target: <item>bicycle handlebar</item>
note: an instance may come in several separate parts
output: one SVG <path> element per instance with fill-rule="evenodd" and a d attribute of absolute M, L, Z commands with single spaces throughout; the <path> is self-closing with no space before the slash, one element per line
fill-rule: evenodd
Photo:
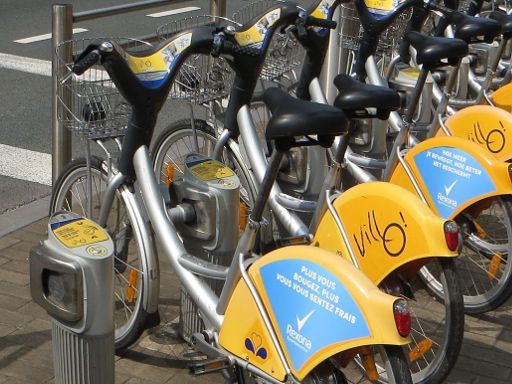
<path fill-rule="evenodd" d="M 305 21 L 305 26 L 308 27 L 318 27 L 330 29 L 335 29 L 337 26 L 337 22 L 332 20 L 324 19 L 317 18 L 312 16 L 307 16 L 307 17 Z"/>
<path fill-rule="evenodd" d="M 101 58 L 101 54 L 99 49 L 94 49 L 83 57 L 78 58 L 76 62 L 75 62 L 73 66 L 72 71 L 75 75 L 79 76 L 81 75 L 98 62 Z"/>

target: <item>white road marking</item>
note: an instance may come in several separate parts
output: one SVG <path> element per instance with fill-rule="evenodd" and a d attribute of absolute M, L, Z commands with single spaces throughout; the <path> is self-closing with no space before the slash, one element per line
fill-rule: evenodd
<path fill-rule="evenodd" d="M 51 39 L 52 37 L 52 33 L 47 33 L 49 34 L 44 34 L 26 38 L 20 39 L 14 41 L 15 43 L 26 44 L 42 41 Z M 76 28 L 72 30 L 74 35 L 75 34 L 86 32 L 89 30 L 82 28 Z"/>
<path fill-rule="evenodd" d="M 196 7 L 186 7 L 178 9 L 172 10 L 156 13 L 145 15 L 148 17 L 157 18 L 174 15 L 200 10 L 202 8 Z"/>
<path fill-rule="evenodd" d="M 0 68 L 10 69 L 33 74 L 45 76 L 51 76 L 51 61 L 13 55 L 11 54 L 0 53 Z"/>
<path fill-rule="evenodd" d="M 29 150 L 0 144 L 0 175 L 2 175 L 14 178 L 47 185 L 52 185 L 52 179 L 51 175 L 52 165 L 51 155 L 44 153 Z"/>

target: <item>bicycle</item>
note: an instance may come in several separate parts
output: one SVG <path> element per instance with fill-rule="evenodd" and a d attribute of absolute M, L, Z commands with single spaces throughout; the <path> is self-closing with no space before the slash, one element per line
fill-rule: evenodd
<path fill-rule="evenodd" d="M 401 292 L 404 296 L 412 297 L 412 291 L 421 292 L 416 286 L 406 294 L 406 281 L 411 281 L 420 265 L 425 262 L 425 255 L 447 256 L 446 250 L 430 248 L 431 244 L 428 240 L 421 241 L 423 248 L 412 251 L 409 247 L 402 262 L 392 259 L 375 260 L 375 264 L 364 262 L 364 256 L 357 252 L 357 246 L 352 239 L 352 233 L 359 233 L 359 227 L 355 228 L 345 229 L 340 217 L 342 210 L 332 207 L 332 202 L 337 200 L 340 205 L 344 201 L 345 194 L 338 201 L 334 192 L 340 184 L 341 164 L 340 158 L 332 160 L 334 165 L 317 189 L 330 194 L 321 193 L 318 202 L 310 203 L 282 194 L 277 186 L 274 186 L 269 202 L 274 216 L 267 221 L 275 220 L 291 235 L 292 239 L 284 239 L 283 243 L 306 241 L 309 233 L 319 237 L 322 232 L 321 227 L 331 229 L 322 231 L 340 240 L 339 242 L 327 241 L 323 238 L 317 243 L 345 257 L 358 266 L 377 284 L 390 291 Z M 267 166 L 265 156 L 259 147 L 252 143 L 260 143 L 257 131 L 253 125 L 249 106 L 240 104 L 239 106 L 228 105 L 228 116 L 238 115 L 238 129 L 240 136 L 238 143 L 235 139 L 238 133 L 225 124 L 226 129 L 217 133 L 216 129 L 221 125 L 210 125 L 195 119 L 194 124 L 180 123 L 180 135 L 171 129 L 164 132 L 153 148 L 154 167 L 157 175 L 166 174 L 165 170 L 168 166 L 180 168 L 186 156 L 178 151 L 173 152 L 173 147 L 199 148 L 207 154 L 214 154 L 217 148 L 223 148 L 221 143 L 234 154 L 240 154 L 240 164 L 245 163 L 251 177 L 257 184 L 263 182 L 264 173 Z M 462 302 L 457 298 L 458 292 L 449 260 L 443 260 L 439 269 L 446 277 L 443 282 L 448 303 L 445 308 L 446 312 L 439 326 L 443 331 L 443 336 L 428 333 L 430 331 L 418 331 L 420 339 L 409 351 L 415 372 L 415 381 L 425 380 L 432 375 L 445 376 L 456 359 L 462 338 Z M 364 204 L 361 200 L 354 199 L 358 196 L 369 195 L 382 199 L 390 208 L 390 212 L 382 212 L 382 207 L 375 207 L 374 211 L 387 223 L 394 222 L 396 212 L 406 212 L 408 222 L 422 223 L 426 227 L 436 221 L 428 210 L 418 201 L 412 205 L 417 206 L 422 219 L 410 216 L 411 210 L 405 206 L 400 210 L 395 203 L 389 200 L 389 196 L 401 196 L 404 201 L 415 201 L 410 194 L 403 195 L 402 191 L 391 186 L 377 185 L 359 187 L 345 198 L 353 205 Z M 401 263 L 408 264 L 412 267 L 405 280 L 393 279 L 399 271 Z M 307 211 L 313 218 L 309 228 L 292 210 Z M 367 220 L 365 211 L 353 212 L 351 223 L 363 223 Z M 243 72 L 235 70 L 235 79 L 240 76 L 254 78 L 258 75 L 249 72 L 247 65 Z M 392 105 L 383 109 L 382 113 L 398 107 L 395 94 L 391 91 Z M 439 226 L 431 225 L 430 230 L 434 237 L 438 234 Z M 245 100 L 251 99 L 250 92 L 246 91 L 246 95 L 238 97 Z M 436 353 L 440 350 L 439 357 L 433 358 L 426 353 Z M 403 252 L 401 243 L 393 252 L 399 253 Z M 181 172 L 174 172 L 174 178 L 179 180 Z M 425 315 L 418 307 L 418 316 Z M 398 225 L 390 227 L 390 230 L 398 229 Z M 422 357 L 428 363 L 418 362 Z M 383 268 L 375 268 L 378 262 Z M 423 295 L 422 299 L 427 301 L 427 295 Z M 191 144 L 179 143 L 183 140 Z M 440 345 L 428 342 L 433 340 Z M 375 253 L 383 251 L 373 249 Z M 318 7 L 323 2 L 316 2 Z M 421 330 L 421 325 L 414 327 Z M 449 356 L 445 360 L 445 352 Z"/>
<path fill-rule="evenodd" d="M 370 167 L 380 173 L 385 169 L 383 178 L 397 183 L 418 194 L 426 202 L 444 217 L 457 218 L 465 232 L 465 245 L 463 252 L 465 257 L 457 259 L 457 263 L 464 263 L 468 269 L 465 273 L 474 272 L 474 277 L 479 285 L 473 288 L 468 285 L 466 280 L 461 280 L 461 284 L 465 284 L 464 299 L 466 312 L 479 312 L 488 310 L 497 306 L 509 297 L 512 285 L 510 284 L 511 266 L 501 252 L 494 253 L 488 249 L 502 248 L 510 244 L 510 222 L 506 196 L 494 198 L 494 206 L 503 207 L 498 211 L 504 221 L 497 225 L 503 229 L 504 239 L 496 239 L 496 244 L 492 244 L 493 239 L 483 239 L 486 225 L 479 217 L 487 219 L 493 204 L 488 206 L 475 204 L 479 199 L 476 195 L 472 201 L 460 202 L 458 208 L 446 209 L 445 205 L 436 202 L 437 191 L 432 198 L 430 190 L 435 179 L 425 180 L 414 159 L 420 153 L 427 154 L 441 147 L 457 147 L 473 154 L 465 159 L 476 157 L 481 164 L 493 164 L 483 169 L 496 183 L 496 195 L 507 195 L 509 188 L 507 184 L 509 177 L 508 164 L 498 162 L 484 153 L 473 145 L 453 138 L 434 138 L 417 145 L 408 152 L 398 150 L 403 146 L 408 147 L 409 140 L 416 144 L 415 138 L 410 136 L 408 130 L 413 128 L 410 123 L 404 124 L 402 118 L 396 112 L 392 112 L 388 121 L 391 132 L 398 132 L 390 152 L 391 160 L 381 160 L 387 152 L 385 137 L 379 136 L 380 126 L 374 126 L 372 132 L 363 127 L 361 133 L 373 137 L 373 131 L 377 136 L 371 141 L 362 136 L 360 142 L 354 142 L 350 145 L 358 147 L 358 153 L 347 152 L 346 161 L 349 172 L 359 183 L 375 180 L 375 175 L 364 169 Z M 358 50 L 359 65 L 356 61 L 356 71 L 360 76 L 367 77 L 370 83 L 377 85 L 386 85 L 375 59 L 371 54 L 375 51 L 378 36 L 401 12 L 413 4 L 405 2 L 392 11 L 386 11 L 388 16 L 379 23 L 374 21 L 362 1 L 355 1 L 359 11 L 366 12 L 366 17 L 361 16 L 363 27 L 360 32 L 365 34 L 360 40 L 366 45 Z M 408 85 L 407 91 L 413 94 L 408 97 L 407 118 L 411 121 L 423 86 L 427 79 L 425 65 L 415 85 Z M 312 100 L 325 103 L 326 99 L 318 80 L 310 77 L 301 79 L 301 83 L 309 90 Z M 353 87 L 363 94 L 367 90 L 363 84 L 358 85 L 345 78 L 340 77 L 341 91 L 346 87 Z M 345 108 L 348 102 L 340 98 L 337 105 L 348 112 L 354 110 L 350 106 Z M 443 184 L 435 187 L 441 194 L 450 193 L 452 180 L 445 183 L 449 192 L 443 192 Z M 343 6 L 343 18 L 351 15 L 354 11 Z M 485 263 L 477 271 L 470 269 L 474 259 L 474 263 Z M 354 111 L 363 117 L 368 112 L 362 109 Z M 436 173 L 437 180 L 443 180 L 444 175 Z M 371 21 L 372 28 L 371 32 L 365 24 Z M 460 57 L 466 54 L 461 44 Z M 452 53 L 456 56 L 456 49 L 448 49 Z M 356 37 L 360 33 L 357 24 Z M 320 70 L 316 67 L 308 71 Z M 334 15 L 334 9 L 328 16 Z M 490 196 L 482 195 L 480 199 Z"/>
<path fill-rule="evenodd" d="M 295 145 L 331 145 L 335 135 L 346 133 L 347 123 L 343 113 L 335 108 L 311 105 L 309 111 L 329 111 L 320 118 L 314 131 L 308 123 L 292 125 L 279 119 L 277 114 L 267 129 L 267 137 L 275 141 L 276 149 L 242 237 L 238 242 L 238 210 L 216 209 L 217 203 L 228 202 L 236 207 L 239 182 L 234 172 L 221 163 L 197 154 L 188 155 L 183 183 L 173 183 L 173 190 L 176 194 L 171 207 L 167 207 L 160 187 L 153 172 L 147 145 L 152 135 L 156 116 L 167 95 L 180 63 L 192 52 L 224 51 L 232 55 L 253 57 L 257 52 L 234 44 L 218 27 L 202 27 L 182 32 L 161 45 L 133 55 L 125 51 L 113 41 L 102 41 L 88 46 L 73 66 L 73 74 L 80 75 L 100 60 L 121 93 L 133 108 L 123 142 L 118 166 L 110 166 L 113 172 L 106 189 L 106 197 L 99 211 L 108 213 L 116 191 L 128 190 L 136 195 L 138 181 L 144 206 L 134 197 L 135 211 L 141 214 L 145 211 L 164 251 L 181 282 L 200 310 L 206 328 L 193 335 L 193 346 L 214 360 L 194 364 L 191 369 L 197 373 L 213 370 L 229 371 L 230 380 L 244 383 L 249 373 L 266 382 L 346 383 L 351 373 L 361 376 L 357 369 L 344 369 L 356 356 L 357 366 L 366 371 L 361 378 L 369 375 L 371 382 L 379 372 L 390 382 L 411 383 L 401 350 L 397 346 L 406 343 L 410 322 L 406 301 L 381 292 L 351 265 L 316 247 L 298 246 L 281 248 L 262 257 L 256 257 L 252 253 L 265 205 L 285 151 Z M 215 212 L 215 216 L 222 216 L 222 231 L 232 229 L 233 260 L 230 266 L 220 266 L 191 256 L 186 250 L 180 236 L 185 236 L 208 220 L 217 219 L 201 212 Z M 167 58 L 169 49 L 176 53 L 166 63 L 168 70 L 157 75 L 144 64 L 148 59 Z M 198 275 L 227 280 L 218 298 Z M 322 134 L 319 140 L 295 142 L 294 135 L 311 135 L 318 128 Z M 284 6 L 278 24 L 296 16 L 297 9 Z M 321 288 L 331 295 L 310 299 L 304 298 L 304 292 L 315 291 Z M 301 289 L 299 294 L 289 288 L 294 280 Z M 296 119 L 306 120 L 307 114 L 297 112 Z M 206 238 L 196 235 L 196 241 L 205 242 Z M 199 185 L 203 186 L 202 195 L 196 190 Z M 141 219 L 140 224 L 148 229 L 146 223 Z M 327 332 L 321 332 L 320 323 Z"/>

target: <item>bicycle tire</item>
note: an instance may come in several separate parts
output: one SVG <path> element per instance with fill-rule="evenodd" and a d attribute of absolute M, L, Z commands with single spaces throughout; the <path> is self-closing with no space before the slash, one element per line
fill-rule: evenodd
<path fill-rule="evenodd" d="M 113 205 L 113 214 L 109 214 L 107 229 L 115 245 L 114 268 L 114 307 L 115 347 L 118 354 L 136 342 L 146 327 L 147 321 L 153 314 L 149 314 L 142 305 L 143 301 L 144 288 L 149 280 L 147 264 L 144 258 L 145 252 L 141 243 L 138 223 L 133 214 L 124 194 L 130 192 L 118 190 Z M 98 219 L 101 202 L 101 193 L 107 181 L 107 172 L 103 169 L 101 158 L 91 157 L 90 164 L 95 196 L 93 200 L 93 210 L 89 216 L 87 210 L 89 168 L 84 158 L 75 159 L 66 166 L 62 171 L 54 186 L 50 206 L 50 214 L 59 211 L 72 211 L 93 220 Z M 123 322 L 123 313 L 126 315 Z"/>
<path fill-rule="evenodd" d="M 512 296 L 512 264 L 509 259 L 512 252 L 512 196 L 500 196 L 478 202 L 469 207 L 455 218 L 463 235 L 463 245 L 460 256 L 456 259 L 455 263 L 463 296 L 465 312 L 469 314 L 480 314 L 497 308 Z M 431 286 L 432 292 L 439 297 L 440 293 L 439 287 L 434 280 Z M 481 209 L 483 203 L 488 205 L 488 209 Z M 486 235 L 481 235 L 483 230 Z"/>
<path fill-rule="evenodd" d="M 412 286 L 417 285 L 418 289 L 413 292 L 414 300 L 409 300 L 412 317 L 411 343 L 404 347 L 414 384 L 437 383 L 442 383 L 448 375 L 455 364 L 462 346 L 464 334 L 464 311 L 463 300 L 454 260 L 449 258 L 434 259 L 421 270 Z M 443 294 L 436 296 L 431 295 L 431 290 L 429 280 L 425 278 L 423 273 L 427 268 L 438 284 L 442 284 Z M 431 341 L 431 347 L 426 348 Z"/>
<path fill-rule="evenodd" d="M 370 380 L 367 375 L 362 366 L 361 359 L 359 355 L 354 358 L 353 363 L 349 364 L 346 368 L 342 370 L 347 383 L 379 383 L 384 382 L 390 384 L 397 383 L 411 384 L 413 383 L 406 357 L 401 346 L 387 345 L 376 345 L 374 346 L 369 346 L 372 351 L 377 370 L 380 374 L 378 380 Z"/>

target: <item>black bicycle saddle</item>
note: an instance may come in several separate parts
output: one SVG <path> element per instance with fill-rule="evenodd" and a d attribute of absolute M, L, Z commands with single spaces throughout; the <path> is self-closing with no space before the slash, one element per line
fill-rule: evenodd
<path fill-rule="evenodd" d="M 497 36 L 501 34 L 501 28 L 500 23 L 495 20 L 482 17 L 475 17 L 464 14 L 460 12 L 453 12 L 450 16 L 450 21 L 454 26 L 454 37 L 461 39 L 469 43 L 479 42 L 483 41 L 490 42 Z"/>
<path fill-rule="evenodd" d="M 377 109 L 376 117 L 383 119 L 387 119 L 391 111 L 399 110 L 400 106 L 400 98 L 397 92 L 389 88 L 367 84 L 352 78 L 345 74 L 340 74 L 334 79 L 334 83 L 337 88 L 339 93 L 334 102 L 334 106 L 341 109 L 350 117 L 364 117 L 369 116 L 366 110 L 368 108 L 373 108 Z"/>
<path fill-rule="evenodd" d="M 327 105 L 297 99 L 291 96 L 281 89 L 275 88 L 268 88 L 263 95 L 263 100 L 266 106 L 270 109 L 272 116 L 268 124 L 266 131 L 266 139 L 291 138 L 298 136 L 310 135 L 329 136 L 341 135 L 347 132 L 349 122 L 343 111 L 337 108 Z"/>
<path fill-rule="evenodd" d="M 512 37 L 512 15 L 508 15 L 508 14 L 502 11 L 494 11 L 489 14 L 489 18 L 493 19 L 500 23 L 501 27 L 501 31 L 505 39 L 508 39 Z"/>
<path fill-rule="evenodd" d="M 467 55 L 468 51 L 468 46 L 466 42 L 460 39 L 455 38 L 435 37 L 422 34 L 414 31 L 410 31 L 403 37 L 417 50 L 416 61 L 418 64 L 422 64 L 429 69 L 439 66 L 447 65 L 440 60 L 448 60 L 448 64 L 456 64 L 459 59 Z"/>

